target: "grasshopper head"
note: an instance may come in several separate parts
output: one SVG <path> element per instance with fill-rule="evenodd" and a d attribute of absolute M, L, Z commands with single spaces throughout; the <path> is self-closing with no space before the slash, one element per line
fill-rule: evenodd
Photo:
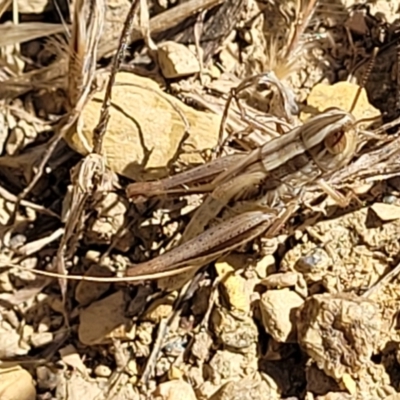
<path fill-rule="evenodd" d="M 305 148 L 322 171 L 328 172 L 336 170 L 347 164 L 353 156 L 356 150 L 358 139 L 358 132 L 355 128 L 355 118 L 349 113 L 337 108 L 331 108 L 318 115 L 309 119 L 301 129 L 301 135 Z"/>

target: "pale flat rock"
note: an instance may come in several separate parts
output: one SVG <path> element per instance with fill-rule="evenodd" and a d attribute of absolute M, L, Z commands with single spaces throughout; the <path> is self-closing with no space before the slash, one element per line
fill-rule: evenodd
<path fill-rule="evenodd" d="M 31 375 L 25 370 L 18 366 L 7 369 L 0 368 L 0 400 L 36 400 L 36 390 Z"/>
<path fill-rule="evenodd" d="M 381 203 L 377 202 L 371 206 L 371 208 L 379 218 L 383 221 L 390 221 L 395 220 L 400 218 L 400 207 L 392 204 Z"/>
<path fill-rule="evenodd" d="M 307 99 L 307 105 L 316 110 L 322 112 L 328 108 L 332 107 L 336 107 L 349 112 L 359 87 L 358 85 L 350 82 L 342 81 L 344 82 L 338 82 L 332 85 L 322 83 L 315 85 Z M 369 102 L 366 90 L 363 87 L 355 108 L 352 113 L 357 120 L 367 118 L 379 117 L 381 114 L 379 110 L 371 105 Z M 307 114 L 302 114 L 301 120 L 307 119 Z"/>
<path fill-rule="evenodd" d="M 136 180 L 158 178 L 168 173 L 168 167 L 181 151 L 184 144 L 187 149 L 200 151 L 212 148 L 217 144 L 219 128 L 221 117 L 210 113 L 200 112 L 186 105 L 174 97 L 163 92 L 155 81 L 129 73 L 118 73 L 112 94 L 112 106 L 110 112 L 110 119 L 104 141 L 103 151 L 109 167 L 115 172 Z M 86 105 L 79 122 L 79 128 L 66 135 L 66 141 L 70 146 L 81 154 L 86 155 L 91 149 L 92 132 L 98 123 L 104 91 L 95 95 L 93 99 Z M 185 163 L 198 163 L 202 162 L 200 154 L 184 154 Z M 185 119 L 190 126 L 186 131 Z"/>
<path fill-rule="evenodd" d="M 170 79 L 182 77 L 194 74 L 200 72 L 200 67 L 198 59 L 192 51 L 185 45 L 172 41 L 167 41 L 158 45 L 158 50 L 157 52 L 159 64 L 164 77 Z"/>
<path fill-rule="evenodd" d="M 80 323 L 78 332 L 80 341 L 86 345 L 102 344 L 111 342 L 112 338 L 116 338 L 122 340 L 129 340 L 134 339 L 130 336 L 129 323 L 129 319 L 125 317 L 125 310 L 126 304 L 123 291 L 119 291 L 107 297 L 92 304 L 81 312 L 80 317 Z"/>
<path fill-rule="evenodd" d="M 30 337 L 30 342 L 34 348 L 41 347 L 47 345 L 49 345 L 53 340 L 53 333 L 51 332 L 34 332 Z"/>

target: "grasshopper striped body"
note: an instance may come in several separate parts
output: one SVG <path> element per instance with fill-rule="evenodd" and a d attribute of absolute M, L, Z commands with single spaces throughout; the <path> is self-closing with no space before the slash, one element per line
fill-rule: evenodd
<path fill-rule="evenodd" d="M 280 222 L 276 214 L 253 210 L 265 205 L 276 209 L 277 213 L 285 213 L 286 204 L 293 203 L 300 191 L 308 184 L 316 181 L 346 165 L 354 155 L 357 144 L 357 133 L 354 116 L 339 109 L 330 109 L 310 119 L 302 125 L 293 129 L 283 136 L 274 139 L 249 154 L 217 160 L 214 165 L 203 166 L 157 183 L 150 183 L 153 187 L 164 188 L 166 193 L 191 192 L 211 192 L 196 211 L 185 231 L 180 245 L 168 252 L 154 259 L 128 269 L 128 276 L 152 278 L 178 273 L 187 265 L 198 266 L 211 261 L 254 238 L 272 227 L 274 233 Z M 246 198 L 256 186 L 262 197 L 253 202 L 249 202 L 246 210 L 214 227 L 204 230 L 207 226 L 231 201 Z M 211 182 L 186 189 L 173 188 L 173 184 L 188 185 L 209 178 L 214 178 Z M 132 185 L 127 191 L 132 195 L 140 193 L 140 187 Z"/>
<path fill-rule="evenodd" d="M 189 240 L 204 230 L 210 221 L 216 217 L 229 202 L 245 198 L 249 192 L 254 197 L 254 191 L 257 187 L 262 196 L 253 205 L 258 206 L 265 206 L 273 208 L 282 203 L 286 203 L 296 197 L 305 186 L 340 168 L 349 162 L 353 156 L 357 145 L 357 132 L 353 127 L 356 121 L 352 115 L 339 109 L 331 109 L 312 118 L 301 126 L 295 128 L 286 134 L 270 141 L 260 148 L 257 154 L 250 154 L 247 160 L 242 161 L 241 170 L 237 171 L 231 170 L 231 174 L 223 173 L 224 177 L 218 180 L 218 185 L 197 210 L 185 231 L 183 240 Z"/>

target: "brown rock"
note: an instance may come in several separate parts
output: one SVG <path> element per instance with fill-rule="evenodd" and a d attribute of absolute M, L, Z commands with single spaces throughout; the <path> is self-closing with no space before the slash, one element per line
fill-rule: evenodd
<path fill-rule="evenodd" d="M 112 338 L 117 338 L 121 340 L 131 340 L 129 328 L 129 320 L 125 316 L 125 307 L 126 305 L 123 292 L 119 291 L 107 297 L 92 304 L 81 312 L 80 317 L 80 323 L 78 331 L 80 341 L 86 345 L 102 344 L 111 342 Z"/>
<path fill-rule="evenodd" d="M 380 337 L 381 319 L 377 306 L 372 301 L 348 294 L 322 294 L 309 297 L 299 311 L 297 317 L 298 342 L 307 353 L 327 375 L 332 377 L 340 382 L 346 374 L 355 375 L 364 365 L 368 363 L 374 351 Z"/>
<path fill-rule="evenodd" d="M 84 281 L 80 281 L 77 286 L 75 292 L 75 298 L 80 304 L 84 306 L 88 305 L 102 296 L 106 292 L 107 292 L 110 286 L 110 283 L 106 283 Z M 110 269 L 106 266 L 101 265 L 97 264 L 92 264 L 89 268 L 85 275 L 89 276 L 104 277 L 110 277 L 113 275 Z"/>

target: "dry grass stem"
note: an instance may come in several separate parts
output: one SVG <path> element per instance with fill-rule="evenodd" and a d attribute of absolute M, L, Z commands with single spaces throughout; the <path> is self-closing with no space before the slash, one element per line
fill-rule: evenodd
<path fill-rule="evenodd" d="M 102 148 L 102 140 L 107 128 L 109 117 L 109 109 L 111 105 L 112 95 L 112 89 L 115 82 L 116 75 L 119 70 L 125 54 L 133 24 L 135 15 L 139 4 L 139 0 L 134 0 L 132 3 L 124 24 L 121 34 L 116 53 L 114 56 L 110 74 L 106 88 L 106 92 L 104 98 L 101 112 L 98 124 L 94 130 L 93 135 L 93 140 L 94 146 L 93 151 L 98 154 L 101 154 Z"/>

